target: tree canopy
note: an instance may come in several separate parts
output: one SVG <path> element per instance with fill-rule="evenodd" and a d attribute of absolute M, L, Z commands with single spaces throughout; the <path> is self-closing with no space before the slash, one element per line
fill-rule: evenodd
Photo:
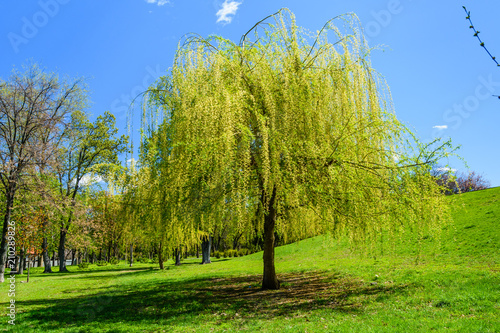
<path fill-rule="evenodd" d="M 258 23 L 243 36 L 239 44 L 218 36 L 204 37 L 189 35 L 179 47 L 172 70 L 149 93 L 151 109 L 145 130 L 149 130 L 145 145 L 143 162 L 156 177 L 155 193 L 161 193 L 162 208 L 170 213 L 163 216 L 164 223 L 174 220 L 186 230 L 200 230 L 210 233 L 217 224 L 230 220 L 240 229 L 261 234 L 264 239 L 264 267 L 263 288 L 278 289 L 279 285 L 274 266 L 274 239 L 276 230 L 288 235 L 331 230 L 336 234 L 346 233 L 354 240 L 375 239 L 382 231 L 406 229 L 419 230 L 433 227 L 445 217 L 438 187 L 428 172 L 436 160 L 446 154 L 447 143 L 431 150 L 429 146 L 410 141 L 414 136 L 395 118 L 388 88 L 378 73 L 372 69 L 368 57 L 370 53 L 356 17 L 347 15 L 330 20 L 315 36 L 297 26 L 293 14 L 284 9 Z"/>

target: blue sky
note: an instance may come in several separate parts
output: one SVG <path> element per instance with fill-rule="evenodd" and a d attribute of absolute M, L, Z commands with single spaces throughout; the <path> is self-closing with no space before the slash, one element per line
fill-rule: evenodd
<path fill-rule="evenodd" d="M 469 168 L 483 174 L 495 186 L 500 186 L 500 100 L 490 95 L 500 95 L 500 71 L 472 35 L 461 5 L 466 5 L 471 12 L 473 21 L 488 49 L 500 58 L 499 20 L 500 2 L 396 0 L 348 1 L 325 0 L 291 1 L 275 0 L 271 1 L 249 0 L 230 1 L 178 0 L 85 0 L 24 0 L 20 1 L 1 1 L 0 6 L 0 77 L 7 79 L 14 65 L 18 68 L 30 61 L 37 62 L 48 70 L 72 77 L 86 77 L 91 101 L 88 111 L 95 117 L 107 110 L 115 114 L 121 132 L 126 134 L 126 114 L 132 98 L 143 91 L 171 66 L 179 39 L 186 33 L 194 32 L 204 36 L 215 34 L 236 41 L 259 20 L 283 7 L 288 7 L 296 16 L 297 24 L 312 31 L 320 29 L 327 20 L 340 14 L 354 11 L 360 19 L 371 46 L 381 46 L 371 56 L 373 67 L 385 77 L 391 89 L 393 100 L 398 118 L 414 129 L 422 140 L 428 141 L 437 136 L 451 137 L 454 143 L 463 147 L 458 153 L 468 162 Z M 134 142 L 138 144 L 139 117 L 134 117 Z M 451 166 L 466 172 L 465 166 L 456 160 L 450 160 Z"/>

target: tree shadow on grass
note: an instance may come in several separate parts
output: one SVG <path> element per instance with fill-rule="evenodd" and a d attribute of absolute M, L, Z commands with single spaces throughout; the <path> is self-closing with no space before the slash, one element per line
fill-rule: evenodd
<path fill-rule="evenodd" d="M 245 320 L 301 316 L 317 309 L 328 309 L 335 312 L 356 314 L 363 311 L 363 303 L 374 297 L 386 296 L 389 294 L 403 292 L 409 286 L 403 285 L 381 284 L 375 285 L 348 277 L 322 272 L 280 274 L 282 289 L 274 291 L 260 289 L 261 276 L 256 275 L 239 277 L 185 279 L 181 281 L 143 282 L 139 279 L 135 285 L 112 285 L 99 288 L 100 292 L 91 295 L 55 300 L 36 300 L 23 302 L 25 306 L 34 306 L 38 309 L 23 314 L 23 322 L 28 322 L 47 331 L 65 328 L 73 328 L 88 324 L 110 329 L 117 323 L 134 326 L 146 323 L 165 326 L 176 325 L 190 325 L 198 320 L 211 321 L 220 324 L 234 319 Z M 145 274 L 148 272 L 136 272 L 131 274 Z"/>
<path fill-rule="evenodd" d="M 118 272 L 146 271 L 149 271 L 155 269 L 160 269 L 152 266 L 150 267 L 135 267 L 113 266 L 109 266 L 109 268 L 89 269 L 83 269 L 81 270 L 77 268 L 71 269 L 67 272 L 62 272 L 54 271 L 51 273 L 46 273 L 38 272 L 30 275 L 30 279 L 39 279 L 59 277 L 65 277 L 63 276 L 71 277 L 75 277 L 79 275 L 83 275 L 85 276 L 90 274 L 103 273 L 108 272 L 116 274 Z M 22 275 L 15 275 L 21 278 L 26 278 L 26 272 Z"/>

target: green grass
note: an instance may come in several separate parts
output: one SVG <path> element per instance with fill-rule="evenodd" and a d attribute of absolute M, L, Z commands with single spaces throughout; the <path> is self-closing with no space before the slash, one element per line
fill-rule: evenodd
<path fill-rule="evenodd" d="M 32 271 L 30 283 L 20 283 L 26 276 L 18 276 L 16 286 L 17 323 L 14 329 L 7 322 L 6 311 L 2 311 L 0 329 L 18 332 L 235 332 L 458 332 L 500 332 L 500 187 L 451 197 L 454 225 L 444 230 L 441 251 L 421 254 L 417 260 L 411 255 L 413 248 L 400 249 L 397 255 L 365 256 L 353 253 L 341 242 L 336 243 L 323 237 L 312 238 L 276 249 L 277 270 L 283 287 L 278 291 L 261 291 L 262 253 L 237 258 L 213 259 L 212 265 L 199 265 L 200 259 L 188 259 L 178 268 L 170 260 L 164 272 L 149 264 L 137 264 L 131 269 L 124 263 L 101 267 L 93 265 L 84 272 L 70 266 L 70 273 L 45 275 L 37 268 Z M 0 307 L 5 310 L 8 300 L 8 284 L 0 285 Z"/>

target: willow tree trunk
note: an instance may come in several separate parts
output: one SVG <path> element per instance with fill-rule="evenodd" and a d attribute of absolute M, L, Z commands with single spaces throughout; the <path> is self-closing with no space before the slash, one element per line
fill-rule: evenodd
<path fill-rule="evenodd" d="M 65 242 L 67 233 L 67 229 L 62 228 L 60 232 L 60 238 L 58 251 L 59 263 L 59 272 L 68 272 L 67 267 L 66 269 L 65 250 Z"/>
<path fill-rule="evenodd" d="M 212 241 L 212 236 L 204 236 L 202 239 L 202 263 L 200 264 L 207 264 L 211 263 L 210 257 L 210 253 Z"/>
<path fill-rule="evenodd" d="M 274 232 L 276 220 L 277 213 L 275 208 L 276 194 L 276 189 L 274 188 L 270 199 L 268 211 L 264 218 L 264 248 L 263 255 L 264 269 L 263 276 L 262 289 L 270 289 L 275 290 L 280 288 L 280 284 L 277 278 L 275 270 L 274 259 L 274 245 L 275 239 Z"/>
<path fill-rule="evenodd" d="M 174 252 L 175 260 L 175 264 L 176 266 L 180 266 L 181 264 L 180 256 L 180 252 L 181 252 L 179 248 L 176 248 Z"/>
<path fill-rule="evenodd" d="M 160 242 L 159 245 L 159 250 L 158 254 L 159 266 L 162 271 L 164 268 L 163 258 L 162 254 L 163 254 L 162 242 Z"/>

